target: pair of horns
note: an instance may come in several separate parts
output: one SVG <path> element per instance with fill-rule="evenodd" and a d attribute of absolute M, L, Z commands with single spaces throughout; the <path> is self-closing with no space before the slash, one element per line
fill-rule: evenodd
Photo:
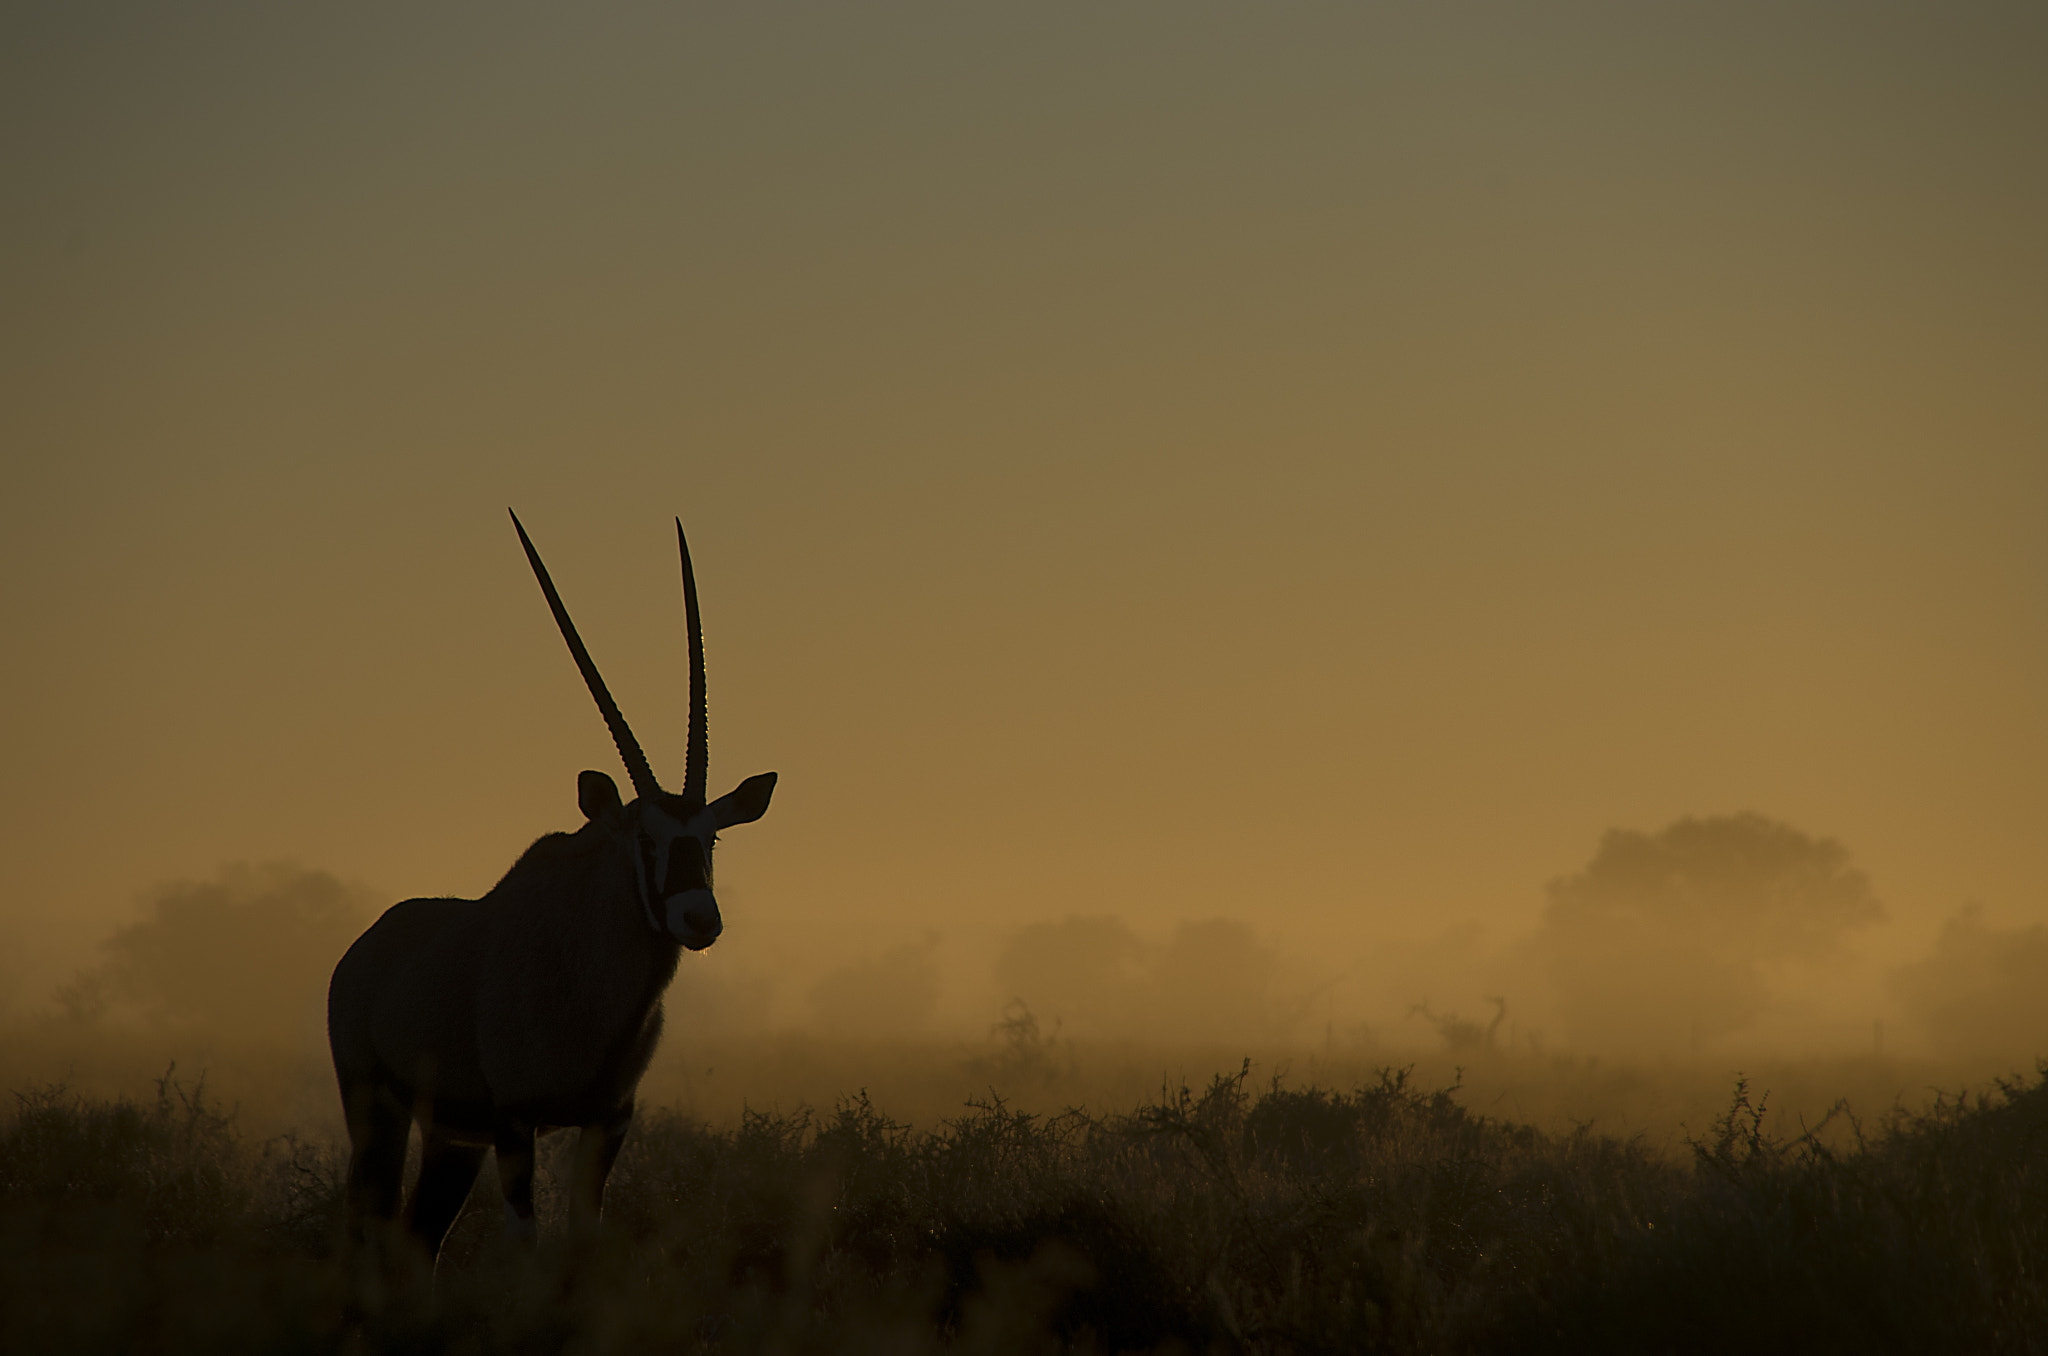
<path fill-rule="evenodd" d="M 508 509 L 523 547 L 562 635 L 613 737 L 637 797 L 646 798 L 662 792 L 647 759 L 585 647 L 539 555 L 514 512 Z M 676 522 L 687 624 L 690 672 L 689 689 L 690 711 L 684 787 L 680 797 L 691 807 L 702 807 L 707 801 L 708 731 L 704 657 L 698 597 L 687 543 L 679 518 Z"/>

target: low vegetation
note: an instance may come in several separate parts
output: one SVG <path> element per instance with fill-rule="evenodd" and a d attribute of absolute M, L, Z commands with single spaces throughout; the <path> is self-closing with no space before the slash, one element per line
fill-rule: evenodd
<path fill-rule="evenodd" d="M 1796 1137 L 1769 1133 L 1764 1094 L 1740 1084 L 1726 1113 L 1681 1156 L 1582 1129 L 1558 1135 L 1470 1112 L 1455 1087 L 1427 1088 L 1395 1069 L 1351 1090 L 1255 1083 L 1243 1069 L 1199 1089 L 1171 1088 L 1124 1115 L 1030 1115 L 992 1097 L 929 1129 L 898 1124 L 861 1093 L 826 1114 L 752 1114 L 722 1130 L 669 1111 L 644 1114 L 614 1176 L 603 1235 L 572 1242 L 545 1190 L 541 1248 L 520 1254 L 501 1238 L 489 1171 L 451 1239 L 434 1294 L 395 1299 L 349 1326 L 338 1259 L 341 1153 L 327 1144 L 246 1138 L 203 1094 L 167 1077 L 145 1102 L 81 1097 L 57 1086 L 20 1091 L 0 1133 L 0 1350 L 27 1351 L 1252 1351 L 1256 1352 L 2037 1351 L 2048 1345 L 2048 1078 L 1860 1125 L 1844 1111 Z"/>

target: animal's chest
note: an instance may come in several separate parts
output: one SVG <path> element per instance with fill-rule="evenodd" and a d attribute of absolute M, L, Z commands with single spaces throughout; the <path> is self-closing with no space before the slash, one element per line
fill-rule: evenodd
<path fill-rule="evenodd" d="M 476 1025 L 467 1018 L 473 1010 L 474 974 L 466 965 L 431 963 L 437 958 L 430 954 L 422 957 L 383 992 L 372 1016 L 371 1037 L 379 1059 L 419 1097 L 468 1102 L 489 1096 L 480 1065 Z"/>
<path fill-rule="evenodd" d="M 494 1098 L 500 1105 L 577 1103 L 609 1096 L 614 1066 L 643 1043 L 656 995 L 652 961 L 629 943 L 603 952 L 562 943 L 502 957 L 481 975 L 476 1006 L 478 1052 Z"/>

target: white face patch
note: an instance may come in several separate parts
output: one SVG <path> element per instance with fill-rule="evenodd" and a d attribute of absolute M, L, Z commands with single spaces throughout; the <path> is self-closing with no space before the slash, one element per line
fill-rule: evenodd
<path fill-rule="evenodd" d="M 697 951 L 709 946 L 723 929 L 711 882 L 711 851 L 715 838 L 714 815 L 707 809 L 682 822 L 659 805 L 644 798 L 635 802 L 635 861 L 643 909 L 650 927 Z"/>

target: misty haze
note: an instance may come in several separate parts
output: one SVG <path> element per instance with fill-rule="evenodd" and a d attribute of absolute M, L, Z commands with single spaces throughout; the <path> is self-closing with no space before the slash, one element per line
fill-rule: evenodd
<path fill-rule="evenodd" d="M 0 45 L 0 1079 L 0 1351 L 1038 1352 L 2035 1351 L 2048 1327 L 2048 982 L 2048 178 L 2048 9 L 1862 6 L 929 6 L 207 10 L 23 3 Z"/>
<path fill-rule="evenodd" d="M 1557 1124 L 1588 1122 L 1670 1138 L 1712 1112 L 1735 1070 L 1777 1067 L 1791 1080 L 1776 1107 L 1785 1122 L 1826 1111 L 1830 1076 L 1881 1102 L 2024 1067 L 2048 1040 L 2048 1009 L 2033 978 L 2048 959 L 2048 929 L 1997 925 L 1976 905 L 1952 915 L 1923 953 L 1898 963 L 1876 959 L 1887 910 L 1845 846 L 1757 813 L 1685 818 L 1655 831 L 1614 828 L 1580 866 L 1529 892 L 1543 901 L 1526 933 L 1490 940 L 1464 932 L 1334 954 L 1247 920 L 1208 916 L 1149 931 L 1110 915 L 1069 915 L 1016 925 L 978 956 L 932 932 L 808 970 L 770 969 L 734 946 L 687 958 L 667 998 L 671 1034 L 651 1073 L 663 1095 L 717 1121 L 750 1106 L 827 1105 L 849 1085 L 897 1088 L 897 1114 L 943 1118 L 965 1098 L 992 1091 L 1042 1109 L 1140 1095 L 1164 1077 L 1212 1072 L 1247 1054 L 1268 1071 L 1361 1070 L 1387 1063 L 1462 1070 L 1474 1089 L 1511 1089 L 1525 1111 Z M 209 1075 L 215 1090 L 275 1123 L 333 1123 L 322 1012 L 327 970 L 379 909 L 372 890 L 323 871 L 275 863 L 227 867 L 213 880 L 165 882 L 143 894 L 132 918 L 103 938 L 98 962 L 15 1002 L 3 1040 L 13 1081 L 53 1079 L 113 1090 L 172 1064 Z"/>

